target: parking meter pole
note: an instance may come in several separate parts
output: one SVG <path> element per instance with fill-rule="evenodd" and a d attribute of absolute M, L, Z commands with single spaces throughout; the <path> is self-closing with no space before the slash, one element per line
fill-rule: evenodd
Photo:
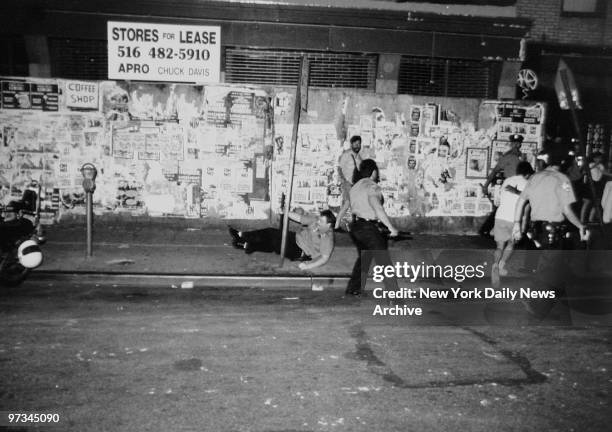
<path fill-rule="evenodd" d="M 92 249 L 93 237 L 92 233 L 93 229 L 93 201 L 92 197 L 93 193 L 87 191 L 86 196 L 86 212 L 87 234 L 87 257 L 92 257 Z"/>
<path fill-rule="evenodd" d="M 95 182 L 97 175 L 97 169 L 92 163 L 86 163 L 81 168 L 81 172 L 83 176 L 83 188 L 86 194 L 86 226 L 87 254 L 88 258 L 92 256 L 93 242 L 93 237 L 92 233 L 93 229 L 93 193 L 96 187 Z"/>

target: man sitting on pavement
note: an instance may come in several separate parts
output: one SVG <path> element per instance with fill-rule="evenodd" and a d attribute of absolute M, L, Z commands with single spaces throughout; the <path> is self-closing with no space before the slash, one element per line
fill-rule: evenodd
<path fill-rule="evenodd" d="M 305 226 L 297 233 L 288 230 L 287 234 L 285 256 L 291 260 L 310 261 L 299 263 L 299 269 L 306 270 L 322 266 L 328 262 L 334 249 L 334 228 L 336 221 L 334 214 L 329 210 L 322 210 L 319 215 L 311 214 L 301 215 L 295 212 L 289 212 L 289 218 Z M 275 228 L 268 228 L 250 231 L 240 231 L 230 226 L 229 231 L 232 238 L 232 244 L 235 248 L 244 249 L 245 253 L 250 254 L 257 251 L 280 254 L 282 238 L 282 230 Z"/>

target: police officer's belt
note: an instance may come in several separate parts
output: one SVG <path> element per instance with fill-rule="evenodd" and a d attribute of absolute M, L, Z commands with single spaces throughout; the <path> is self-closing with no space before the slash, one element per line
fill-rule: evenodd
<path fill-rule="evenodd" d="M 542 245 L 544 249 L 568 249 L 572 248 L 570 244 L 573 232 L 571 225 L 565 221 L 560 222 L 540 221 L 531 221 L 529 227 L 529 232 L 534 240 L 536 240 Z"/>
<path fill-rule="evenodd" d="M 565 221 L 556 222 L 537 220 L 530 222 L 530 227 L 540 230 L 541 229 L 549 230 L 554 229 L 568 229 L 570 228 L 569 224 Z"/>
<path fill-rule="evenodd" d="M 352 217 L 353 222 L 364 222 L 377 223 L 380 222 L 376 219 L 368 219 L 359 217 L 353 214 Z"/>

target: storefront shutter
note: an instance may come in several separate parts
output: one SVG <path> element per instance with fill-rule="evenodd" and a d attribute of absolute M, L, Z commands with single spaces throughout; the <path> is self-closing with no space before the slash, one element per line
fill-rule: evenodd
<path fill-rule="evenodd" d="M 225 81 L 229 83 L 244 83 L 293 86 L 297 84 L 299 75 L 299 66 L 302 53 L 293 51 L 257 50 L 251 49 L 227 48 L 225 52 Z M 310 75 L 309 86 L 316 87 L 351 88 L 374 89 L 377 63 L 377 55 L 366 55 L 339 53 L 315 52 L 307 52 L 306 55 L 310 63 Z"/>
<path fill-rule="evenodd" d="M 398 94 L 406 94 L 450 97 L 486 98 L 494 97 L 496 87 L 493 83 L 496 65 L 491 62 L 451 59 L 401 56 L 398 84 Z"/>
<path fill-rule="evenodd" d="M 104 40 L 90 40 L 50 38 L 49 43 L 53 76 L 59 78 L 99 80 L 104 80 L 108 79 L 107 48 L 107 42 Z"/>

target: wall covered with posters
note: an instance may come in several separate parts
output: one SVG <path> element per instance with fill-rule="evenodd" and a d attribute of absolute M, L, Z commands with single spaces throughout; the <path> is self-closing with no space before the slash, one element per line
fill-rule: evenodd
<path fill-rule="evenodd" d="M 49 222 L 67 214 L 84 212 L 84 197 L 80 168 L 85 163 L 93 163 L 98 169 L 97 188 L 94 194 L 94 212 L 99 213 L 122 213 L 133 215 L 263 219 L 269 216 L 269 184 L 264 151 L 264 137 L 270 130 L 269 97 L 263 90 L 241 86 L 206 86 L 109 82 L 87 82 L 56 80 L 7 80 L 2 80 L 2 109 L 0 113 L 0 187 L 0 199 L 3 204 L 19 196 L 34 180 L 42 185 L 44 200 L 42 204 L 44 220 Z"/>
<path fill-rule="evenodd" d="M 486 101 L 460 99 L 419 97 L 404 95 L 381 95 L 358 92 L 310 90 L 308 112 L 303 114 L 298 136 L 293 205 L 309 210 L 328 206 L 338 208 L 342 200 L 338 183 L 337 162 L 341 152 L 349 147 L 348 140 L 352 135 L 360 135 L 362 139 L 362 158 L 375 158 L 381 171 L 381 181 L 387 213 L 392 217 L 483 216 L 490 212 L 492 204 L 488 198 L 483 196 L 480 185 L 484 183 L 489 171 L 509 146 L 509 136 L 514 133 L 521 133 L 525 139 L 522 148 L 524 158 L 534 164 L 537 152 L 541 147 L 546 107 L 539 103 Z M 272 206 L 278 210 L 279 197 L 286 188 L 291 134 L 292 92 L 276 91 L 274 99 L 275 119 L 275 141 L 272 181 Z"/>
<path fill-rule="evenodd" d="M 94 199 L 95 213 L 219 219 L 266 219 L 280 210 L 281 195 L 287 188 L 293 115 L 294 89 L 225 85 L 160 84 L 2 78 L 2 107 L 0 114 L 0 204 L 20 196 L 33 180 L 44 188 L 43 215 L 47 223 L 67 215 L 84 213 L 84 197 L 80 167 L 85 163 L 93 163 L 99 171 Z M 377 94 L 363 91 L 310 89 L 308 111 L 301 114 L 292 206 L 310 210 L 341 206 L 337 162 L 352 135 L 362 136 L 362 157 L 373 157 L 380 166 L 386 211 L 393 217 L 482 216 L 491 211 L 491 202 L 482 195 L 480 186 L 497 159 L 507 148 L 510 133 L 524 134 L 523 153 L 532 163 L 542 140 L 545 110 L 543 104 Z"/>

